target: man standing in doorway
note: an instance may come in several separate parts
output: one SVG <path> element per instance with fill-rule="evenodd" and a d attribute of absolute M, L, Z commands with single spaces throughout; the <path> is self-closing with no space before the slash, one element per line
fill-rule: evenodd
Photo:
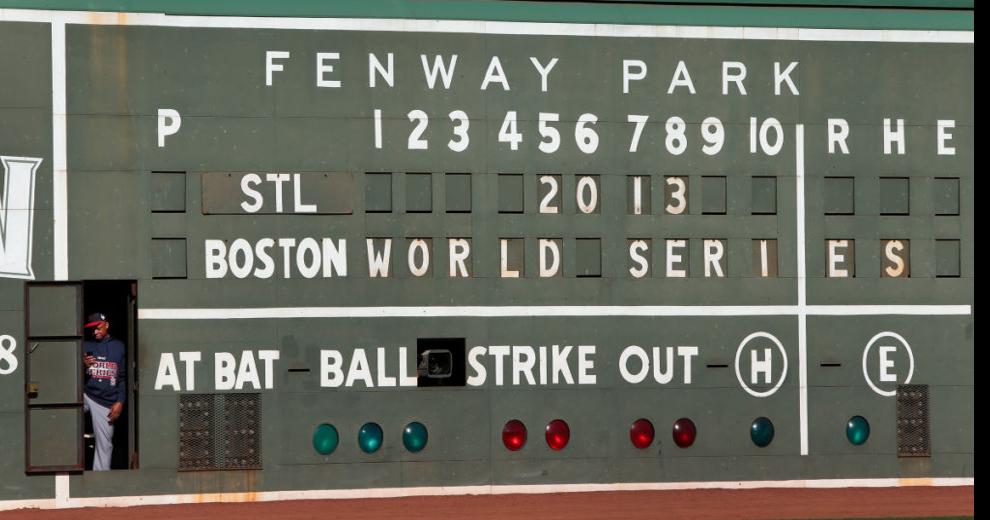
<path fill-rule="evenodd" d="M 126 377 L 125 344 L 107 334 L 110 324 L 102 313 L 89 314 L 84 329 L 92 329 L 91 337 L 84 342 L 84 355 L 83 362 L 86 368 L 84 395 L 84 410 L 90 413 L 96 442 L 93 470 L 100 471 L 110 470 L 113 445 L 114 422 L 121 416 L 126 396 Z"/>

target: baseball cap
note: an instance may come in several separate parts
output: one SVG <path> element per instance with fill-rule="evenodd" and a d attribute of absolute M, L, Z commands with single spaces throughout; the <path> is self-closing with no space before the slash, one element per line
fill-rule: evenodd
<path fill-rule="evenodd" d="M 85 328 L 89 328 L 98 326 L 104 322 L 106 322 L 106 316 L 102 313 L 97 312 L 91 314 L 87 317 L 86 322 L 83 327 Z"/>

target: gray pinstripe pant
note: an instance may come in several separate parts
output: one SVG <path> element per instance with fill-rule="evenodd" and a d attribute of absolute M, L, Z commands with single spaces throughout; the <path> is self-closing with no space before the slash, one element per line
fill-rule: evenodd
<path fill-rule="evenodd" d="M 92 420 L 94 434 L 96 441 L 95 453 L 94 457 L 93 466 L 93 471 L 103 471 L 110 470 L 111 459 L 113 448 L 113 443 L 114 425 L 108 422 L 108 416 L 110 408 L 102 405 L 97 402 L 84 393 L 84 410 L 90 413 Z"/>

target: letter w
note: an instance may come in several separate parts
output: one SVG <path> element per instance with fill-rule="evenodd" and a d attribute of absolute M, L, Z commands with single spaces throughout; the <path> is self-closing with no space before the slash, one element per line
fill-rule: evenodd
<path fill-rule="evenodd" d="M 366 239 L 368 254 L 369 278 L 382 277 L 389 278 L 391 239 L 384 239 L 384 247 L 382 253 L 375 251 L 374 242 L 373 238 Z"/>
<path fill-rule="evenodd" d="M 35 177 L 38 166 L 42 163 L 42 158 L 33 158 L 0 156 L 3 168 L 3 182 L 0 194 L 0 277 L 27 279 L 35 279 L 31 266 L 32 227 L 34 214 L 34 199 Z"/>
<path fill-rule="evenodd" d="M 421 55 L 422 65 L 429 89 L 434 89 L 437 80 L 438 72 L 441 77 L 444 89 L 449 90 L 458 56 L 453 54 L 449 66 L 444 64 L 440 55 L 435 55 L 432 69 L 430 66 L 426 55 Z"/>

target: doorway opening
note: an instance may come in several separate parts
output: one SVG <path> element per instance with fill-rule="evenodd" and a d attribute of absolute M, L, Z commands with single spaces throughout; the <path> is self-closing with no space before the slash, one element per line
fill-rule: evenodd
<path fill-rule="evenodd" d="M 103 313 L 110 324 L 108 335 L 124 343 L 126 355 L 126 399 L 123 412 L 114 424 L 111 469 L 138 469 L 138 435 L 137 437 L 138 389 L 137 306 L 137 282 L 133 280 L 84 280 L 83 285 L 83 319 L 93 313 Z M 85 470 L 92 470 L 95 451 L 95 439 L 90 414 L 86 414 L 84 429 Z M 84 333 L 84 341 L 93 341 L 92 329 L 87 329 Z"/>

